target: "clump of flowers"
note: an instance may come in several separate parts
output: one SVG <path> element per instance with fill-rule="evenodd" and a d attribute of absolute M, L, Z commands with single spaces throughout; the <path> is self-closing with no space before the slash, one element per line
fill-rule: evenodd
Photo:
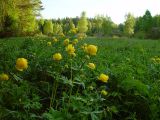
<path fill-rule="evenodd" d="M 109 93 L 105 90 L 102 90 L 101 93 L 101 94 L 105 96 Z"/>
<path fill-rule="evenodd" d="M 75 50 L 74 46 L 71 44 L 70 44 L 66 47 L 66 51 L 69 52 L 67 53 L 71 55 L 74 54 Z"/>
<path fill-rule="evenodd" d="M 90 69 L 94 70 L 96 67 L 94 63 L 88 63 L 88 65 L 87 65 Z"/>
<path fill-rule="evenodd" d="M 64 42 L 64 44 L 65 46 L 69 44 L 70 40 L 69 39 L 65 39 Z"/>
<path fill-rule="evenodd" d="M 96 55 L 98 49 L 97 46 L 93 45 L 87 45 L 89 46 L 85 47 L 85 52 L 86 52 L 90 55 Z"/>
<path fill-rule="evenodd" d="M 102 75 L 101 73 L 98 79 L 103 82 L 106 83 L 108 82 L 109 76 L 105 74 L 102 73 Z"/>
<path fill-rule="evenodd" d="M 9 79 L 9 76 L 7 74 L 3 73 L 1 74 L 0 75 L 0 80 L 4 81 Z"/>
<path fill-rule="evenodd" d="M 58 61 L 60 61 L 62 59 L 62 55 L 59 53 L 55 53 L 53 56 L 53 60 Z"/>
<path fill-rule="evenodd" d="M 28 68 L 28 63 L 27 59 L 23 58 L 18 58 L 16 61 L 16 69 L 20 71 L 24 71 L 23 70 Z"/>

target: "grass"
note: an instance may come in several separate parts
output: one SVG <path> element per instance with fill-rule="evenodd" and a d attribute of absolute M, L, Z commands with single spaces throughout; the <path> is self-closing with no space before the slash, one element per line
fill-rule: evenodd
<path fill-rule="evenodd" d="M 119 38 L 117 39 L 105 38 L 99 38 L 89 37 L 84 40 L 80 41 L 76 47 L 76 52 L 77 56 L 75 58 L 71 59 L 67 57 L 65 50 L 59 42 L 55 43 L 51 46 L 47 46 L 47 42 L 52 40 L 49 38 L 34 38 L 26 37 L 28 38 L 21 37 L 23 38 L 18 38 L 0 39 L 1 48 L 0 49 L 0 63 L 1 61 L 0 69 L 0 73 L 4 72 L 10 74 L 11 82 L 5 83 L 3 80 L 0 84 L 1 89 L 0 92 L 0 96 L 4 96 L 0 100 L 1 105 L 0 108 L 0 119 L 4 119 L 5 117 L 19 119 L 42 119 L 44 118 L 49 119 L 66 119 L 77 118 L 86 120 L 90 119 L 94 120 L 109 119 L 115 119 L 119 118 L 119 120 L 128 119 L 141 119 L 146 120 L 159 118 L 159 101 L 160 95 L 159 91 L 160 79 L 160 40 L 154 40 L 126 39 Z M 98 51 L 97 55 L 93 57 L 91 56 L 89 60 L 86 60 L 85 55 L 80 47 L 83 43 L 92 44 L 98 46 Z M 17 72 L 15 68 L 15 60 L 20 57 L 28 58 L 29 64 L 29 68 L 23 72 Z M 97 82 L 97 78 L 101 72 L 110 75 L 109 83 L 105 84 Z M 52 61 L 52 55 L 57 52 L 59 52 L 63 55 L 63 59 L 60 63 Z M 86 66 L 87 62 L 92 62 L 96 64 L 96 71 L 90 71 Z M 104 89 L 108 91 L 108 96 L 103 96 L 99 95 L 101 90 Z M 52 103 L 54 107 L 50 108 L 49 109 L 51 93 L 54 99 Z M 87 87 L 91 86 L 92 85 L 94 92 L 89 91 Z M 79 65 L 83 65 L 81 70 L 78 69 Z M 10 115 L 6 114 L 6 111 L 10 111 Z M 23 101 L 18 104 L 17 100 Z M 72 84 L 69 79 L 74 80 Z M 10 104 L 6 105 L 6 100 Z M 86 102 L 92 98 L 92 101 Z M 69 104 L 65 103 L 69 100 Z M 61 92 L 65 90 L 63 94 Z M 32 118 L 31 113 L 34 117 Z"/>
<path fill-rule="evenodd" d="M 118 39 L 101 39 L 97 40 L 96 38 L 90 38 L 85 41 L 86 43 L 97 44 L 95 45 L 99 46 L 99 52 L 97 62 L 98 63 L 102 66 L 106 65 L 110 71 L 112 71 L 113 74 L 117 73 L 119 71 L 120 72 L 119 75 L 124 78 L 127 77 L 133 77 L 136 79 L 138 79 L 144 81 L 149 81 L 149 82 L 157 78 L 155 78 L 155 77 L 160 74 L 158 70 L 154 73 L 150 71 L 153 63 L 154 62 L 150 59 L 152 58 L 160 55 L 160 49 L 159 44 L 160 46 L 160 41 L 156 40 L 149 40 L 129 39 L 124 39 L 126 40 Z M 148 75 L 152 75 L 149 78 L 148 77 L 147 79 Z M 158 73 L 157 74 L 157 75 L 154 74 Z"/>

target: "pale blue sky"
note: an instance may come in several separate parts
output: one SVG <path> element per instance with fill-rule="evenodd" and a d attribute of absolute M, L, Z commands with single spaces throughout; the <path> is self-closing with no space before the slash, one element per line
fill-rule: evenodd
<path fill-rule="evenodd" d="M 86 11 L 88 17 L 93 17 L 98 14 L 107 15 L 116 23 L 121 23 L 125 21 L 124 17 L 126 13 L 131 12 L 135 17 L 143 15 L 147 8 L 151 13 L 153 15 L 160 14 L 160 0 L 42 0 L 43 6 L 45 9 L 41 12 L 44 19 L 45 18 L 49 18 L 47 19 L 54 18 L 75 17 L 80 15 L 82 11 Z"/>

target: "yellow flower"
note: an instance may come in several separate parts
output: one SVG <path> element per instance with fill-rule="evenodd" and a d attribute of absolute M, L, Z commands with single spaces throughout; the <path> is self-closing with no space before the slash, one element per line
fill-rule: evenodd
<path fill-rule="evenodd" d="M 72 57 L 76 57 L 76 55 L 77 54 L 74 53 L 70 54 Z"/>
<path fill-rule="evenodd" d="M 62 55 L 59 53 L 55 53 L 53 56 L 53 60 L 58 61 L 60 61 L 62 59 Z"/>
<path fill-rule="evenodd" d="M 67 45 L 68 45 L 70 41 L 68 40 L 70 39 L 65 39 L 64 42 L 65 47 Z"/>
<path fill-rule="evenodd" d="M 84 37 L 79 37 L 79 40 L 82 40 L 83 38 Z"/>
<path fill-rule="evenodd" d="M 58 34 L 62 37 L 65 37 L 64 33 L 62 33 Z"/>
<path fill-rule="evenodd" d="M 75 49 L 73 45 L 71 44 L 70 44 L 66 47 L 66 52 L 67 50 L 68 54 L 73 54 L 75 51 Z"/>
<path fill-rule="evenodd" d="M 85 45 L 83 49 L 84 51 L 84 52 L 88 53 L 87 45 L 86 47 Z"/>
<path fill-rule="evenodd" d="M 8 80 L 9 78 L 10 77 L 6 74 L 2 73 L 1 75 L 0 73 L 0 80 Z"/>
<path fill-rule="evenodd" d="M 101 94 L 105 96 L 109 93 L 105 90 L 102 90 L 101 93 Z"/>
<path fill-rule="evenodd" d="M 93 70 L 93 69 L 97 68 L 96 67 L 94 63 L 90 63 L 89 62 L 88 67 Z"/>
<path fill-rule="evenodd" d="M 160 62 L 160 58 L 156 58 L 156 61 L 159 62 Z"/>
<path fill-rule="evenodd" d="M 154 57 L 150 59 L 156 64 L 159 64 L 160 62 L 160 58 L 157 56 Z"/>
<path fill-rule="evenodd" d="M 53 44 L 51 42 L 47 42 L 47 45 L 50 46 Z"/>
<path fill-rule="evenodd" d="M 73 39 L 75 40 L 71 43 L 74 45 L 76 45 L 78 43 L 78 39 Z"/>
<path fill-rule="evenodd" d="M 54 38 L 53 37 L 53 42 L 58 42 L 58 39 Z"/>
<path fill-rule="evenodd" d="M 89 46 L 85 47 L 85 51 L 90 55 L 96 55 L 97 51 L 97 46 L 93 45 L 87 45 Z"/>
<path fill-rule="evenodd" d="M 84 49 L 84 46 L 82 45 L 81 44 L 81 49 L 85 50 Z"/>
<path fill-rule="evenodd" d="M 156 60 L 154 57 L 150 59 L 153 61 L 157 61 Z"/>
<path fill-rule="evenodd" d="M 27 59 L 23 58 L 18 58 L 16 62 L 16 69 L 20 71 L 24 71 L 23 70 L 28 68 L 28 63 Z"/>
<path fill-rule="evenodd" d="M 81 47 L 84 51 L 85 52 L 87 52 L 87 44 L 85 42 Z"/>
<path fill-rule="evenodd" d="M 87 47 L 87 44 L 86 43 L 82 44 L 86 47 Z"/>
<path fill-rule="evenodd" d="M 78 32 L 74 29 L 73 29 L 69 31 L 71 32 L 69 33 L 75 34 Z"/>
<path fill-rule="evenodd" d="M 109 78 L 109 76 L 105 74 L 100 74 L 99 78 L 98 79 L 103 82 L 107 83 Z"/>

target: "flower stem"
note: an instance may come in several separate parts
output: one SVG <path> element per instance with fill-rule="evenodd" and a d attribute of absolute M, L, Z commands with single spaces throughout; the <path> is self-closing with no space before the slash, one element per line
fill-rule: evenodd
<path fill-rule="evenodd" d="M 55 82 L 52 89 L 52 95 L 50 101 L 50 109 L 54 103 L 57 91 L 56 93 L 58 85 L 58 83 L 55 79 Z"/>
<path fill-rule="evenodd" d="M 70 90 L 69 95 L 68 105 L 70 106 L 70 99 L 72 94 L 73 86 L 72 86 Z M 72 58 L 71 61 L 71 74 L 70 78 L 71 76 L 71 80 L 73 83 L 73 77 L 72 64 Z"/>

